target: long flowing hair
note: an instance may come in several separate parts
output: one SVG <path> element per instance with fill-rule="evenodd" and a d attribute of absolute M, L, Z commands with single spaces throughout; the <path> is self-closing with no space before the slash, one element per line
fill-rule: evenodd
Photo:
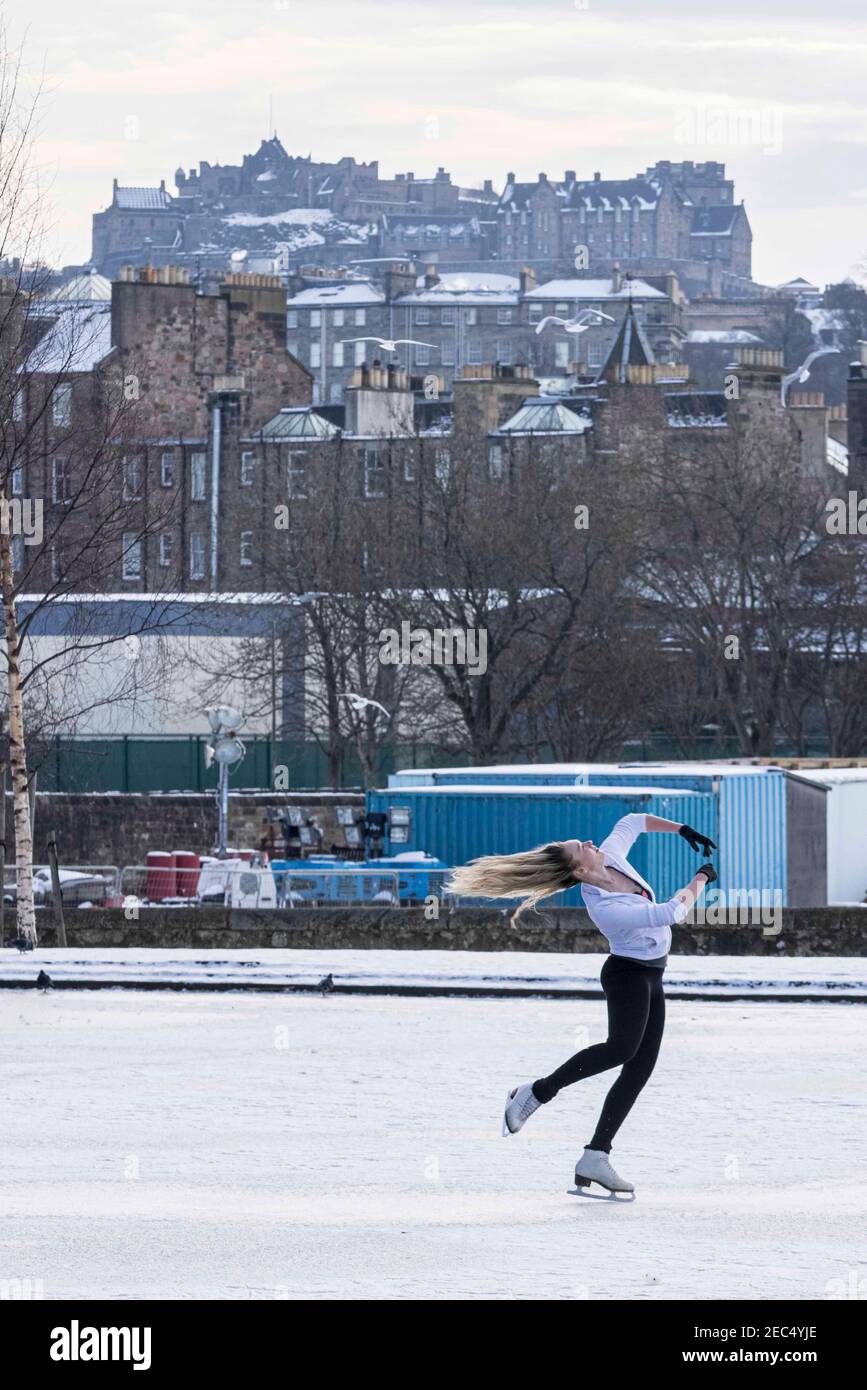
<path fill-rule="evenodd" d="M 470 861 L 467 865 L 454 869 L 445 887 L 447 892 L 464 897 L 505 898 L 523 898 L 512 918 L 513 923 L 528 909 L 534 910 L 541 899 L 576 885 L 581 880 L 562 842 L 553 842 L 530 850 L 508 855 L 490 855 Z"/>

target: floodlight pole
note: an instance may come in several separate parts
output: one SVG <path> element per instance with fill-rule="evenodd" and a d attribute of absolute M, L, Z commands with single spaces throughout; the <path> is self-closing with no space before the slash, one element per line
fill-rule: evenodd
<path fill-rule="evenodd" d="M 228 800 L 229 768 L 227 764 L 220 762 L 218 777 L 218 843 L 217 856 L 220 860 L 227 858 L 228 818 Z"/>

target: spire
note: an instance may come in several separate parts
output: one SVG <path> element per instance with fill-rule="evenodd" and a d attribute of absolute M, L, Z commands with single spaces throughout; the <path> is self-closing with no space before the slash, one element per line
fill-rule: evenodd
<path fill-rule="evenodd" d="M 630 283 L 627 308 L 616 338 L 597 379 L 612 383 L 627 384 L 627 367 L 635 365 L 649 365 L 654 363 L 655 359 L 652 349 L 635 315 Z"/>

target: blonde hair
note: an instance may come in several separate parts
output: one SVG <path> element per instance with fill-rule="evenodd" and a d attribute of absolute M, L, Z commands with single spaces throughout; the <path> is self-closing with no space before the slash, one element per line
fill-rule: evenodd
<path fill-rule="evenodd" d="M 512 918 L 513 923 L 528 909 L 534 910 L 541 899 L 574 886 L 581 880 L 562 842 L 553 842 L 533 849 L 509 855 L 494 855 L 478 858 L 461 867 L 454 869 L 445 887 L 447 892 L 464 897 L 509 898 L 524 898 Z"/>

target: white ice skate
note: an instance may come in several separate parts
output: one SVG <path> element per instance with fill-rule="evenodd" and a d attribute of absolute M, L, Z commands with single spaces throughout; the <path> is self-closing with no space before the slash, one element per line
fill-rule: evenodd
<path fill-rule="evenodd" d="M 525 1084 L 508 1091 L 502 1129 L 502 1133 L 504 1137 L 517 1132 L 541 1104 L 534 1095 L 531 1084 Z"/>
<path fill-rule="evenodd" d="M 589 1187 L 593 1181 L 613 1193 L 619 1192 L 634 1193 L 634 1186 L 620 1177 L 613 1168 L 606 1152 L 593 1150 L 585 1148 L 581 1157 L 576 1164 L 575 1175 L 575 1188 Z"/>

